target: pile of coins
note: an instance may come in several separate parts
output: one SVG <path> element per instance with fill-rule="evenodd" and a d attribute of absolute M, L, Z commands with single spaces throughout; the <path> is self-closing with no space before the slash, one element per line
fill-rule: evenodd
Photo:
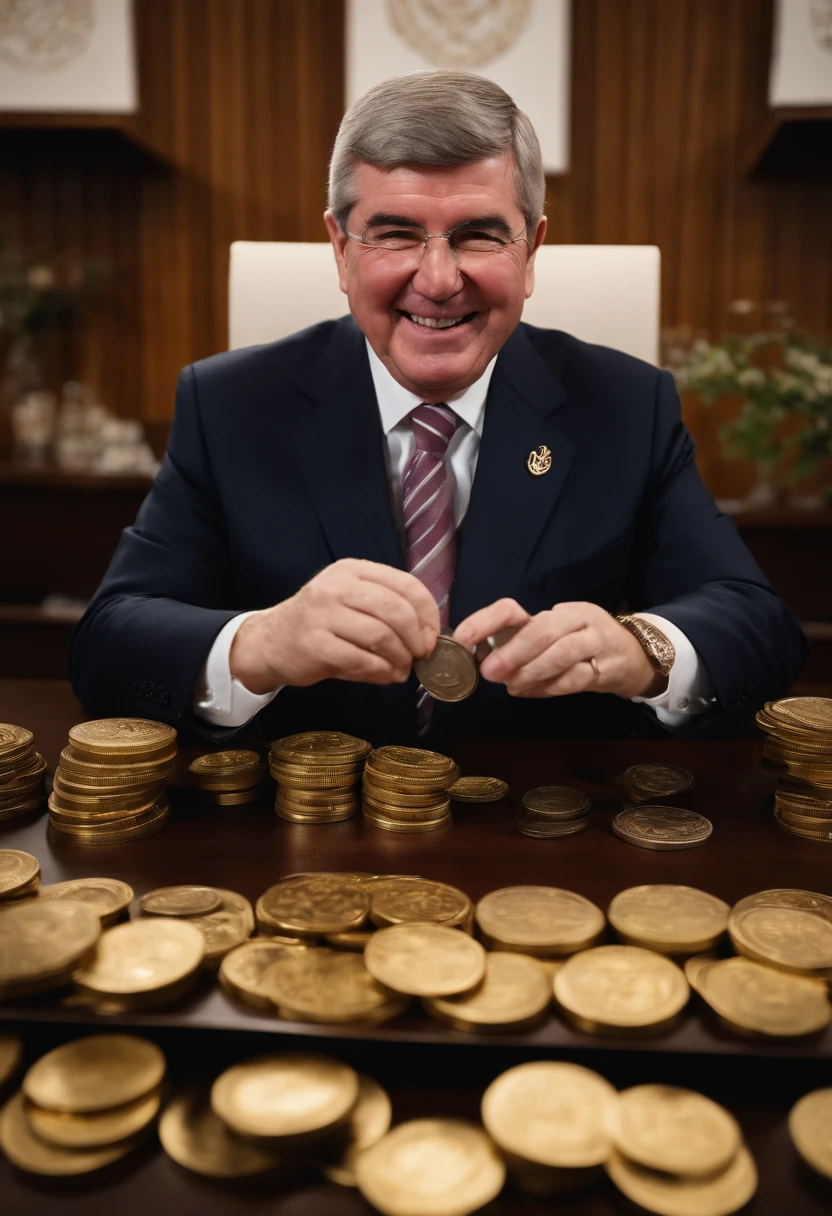
<path fill-rule="evenodd" d="M 54 778 L 53 792 L 49 799 L 50 820 L 53 831 L 61 840 L 84 845 L 110 845 L 148 836 L 160 830 L 168 820 L 170 812 L 165 790 L 173 775 L 177 750 L 175 729 L 164 724 L 137 718 L 113 718 L 82 723 L 70 729 L 68 747 L 63 750 Z"/>
<path fill-rule="evenodd" d="M 0 1000 L 21 999 L 70 985 L 74 970 L 89 960 L 101 933 L 100 918 L 82 903 L 71 900 L 43 900 L 36 894 L 34 898 L 22 899 L 9 905 L 0 907 Z"/>
<path fill-rule="evenodd" d="M 177 919 L 200 931 L 204 940 L 204 967 L 215 970 L 226 955 L 247 940 L 254 931 L 255 924 L 252 906 L 244 896 L 227 889 L 196 885 L 182 885 L 159 888 L 141 895 L 139 904 L 142 915 L 146 917 L 160 917 Z"/>
<path fill-rule="evenodd" d="M 189 766 L 188 771 L 191 784 L 200 794 L 203 802 L 224 806 L 242 805 L 256 800 L 259 796 L 265 773 L 264 767 L 257 752 L 249 750 L 230 750 L 205 754 L 194 760 Z"/>
<path fill-rule="evenodd" d="M 39 861 L 32 855 L 21 850 L 0 850 L 0 902 L 22 899 L 36 893 L 40 887 L 41 875 Z"/>
<path fill-rule="evenodd" d="M 292 822 L 311 824 L 338 822 L 352 817 L 359 810 L 359 789 L 365 761 L 371 750 L 371 745 L 363 740 L 338 732 L 302 732 L 272 742 L 269 754 L 269 769 L 277 785 L 275 807 L 276 815 Z"/>
<path fill-rule="evenodd" d="M 377 827 L 397 833 L 416 833 L 434 830 L 449 825 L 452 820 L 449 790 L 460 778 L 459 768 L 451 759 L 433 751 L 399 746 L 388 746 L 373 750 L 366 761 L 362 785 L 363 812 L 365 820 Z"/>
<path fill-rule="evenodd" d="M 832 699 L 819 697 L 791 697 L 775 702 L 768 702 L 755 718 L 767 735 L 763 751 L 766 763 L 779 774 L 778 788 L 775 794 L 775 820 L 784 831 L 802 838 L 828 843 L 832 842 Z"/>
<path fill-rule="evenodd" d="M 35 751 L 32 732 L 25 728 L 0 722 L 0 822 L 20 817 L 41 806 L 46 799 L 45 783 L 46 763 L 43 757 Z"/>
<path fill-rule="evenodd" d="M 628 768 L 624 773 L 622 779 L 622 790 L 626 801 L 633 804 L 652 803 L 663 803 L 688 792 L 694 787 L 694 775 L 688 770 L 678 766 L 659 764 L 640 764 Z"/>
<path fill-rule="evenodd" d="M 182 920 L 166 917 L 143 917 L 106 929 L 98 939 L 92 955 L 73 970 L 72 975 L 78 998 L 97 1012 L 115 1014 L 157 1008 L 178 1000 L 194 986 L 205 957 L 205 938 L 197 927 Z M 47 904 L 52 907 L 71 906 L 66 902 Z"/>
<path fill-rule="evenodd" d="M 160 1109 L 166 1062 L 162 1052 L 152 1042 L 130 1035 L 113 1034 L 91 1036 L 66 1043 L 37 1060 L 24 1076 L 21 1090 L 13 1096 L 0 1113 L 0 1146 L 12 1164 L 31 1173 L 48 1176 L 72 1176 L 90 1173 L 121 1159 L 147 1136 Z"/>
<path fill-rule="evenodd" d="M 527 792 L 524 796 L 522 806 L 516 817 L 516 826 L 521 833 L 529 837 L 545 839 L 558 838 L 578 834 L 589 826 L 590 798 L 580 790 L 565 786 L 543 786 Z"/>

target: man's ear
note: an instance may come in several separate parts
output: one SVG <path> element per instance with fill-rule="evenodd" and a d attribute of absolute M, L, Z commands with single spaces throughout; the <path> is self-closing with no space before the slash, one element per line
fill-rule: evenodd
<path fill-rule="evenodd" d="M 343 232 L 331 211 L 327 210 L 324 214 L 324 219 L 333 249 L 338 270 L 339 282 L 342 292 L 347 293 L 347 271 L 345 251 L 348 238 Z"/>
<path fill-rule="evenodd" d="M 535 282 L 534 267 L 536 251 L 542 243 L 547 230 L 547 219 L 544 215 L 539 221 L 536 231 L 534 241 L 527 260 L 525 284 L 525 298 L 529 298 L 533 293 Z"/>

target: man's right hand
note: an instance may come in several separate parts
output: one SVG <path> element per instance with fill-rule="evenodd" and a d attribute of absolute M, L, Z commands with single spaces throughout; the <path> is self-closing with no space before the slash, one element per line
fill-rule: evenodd
<path fill-rule="evenodd" d="M 248 617 L 238 629 L 230 654 L 231 673 L 252 693 L 262 694 L 283 686 L 308 686 L 328 678 L 382 685 L 406 682 L 414 660 L 432 652 L 440 630 L 439 609 L 429 590 L 413 575 L 381 564 L 357 559 L 342 559 L 325 568 L 288 600 Z"/>

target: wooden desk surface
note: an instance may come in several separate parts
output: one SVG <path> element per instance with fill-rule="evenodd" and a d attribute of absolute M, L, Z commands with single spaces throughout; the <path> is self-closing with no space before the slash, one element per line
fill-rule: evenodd
<path fill-rule="evenodd" d="M 0 825 L 0 847 L 20 847 L 39 856 L 44 882 L 103 874 L 124 879 L 139 893 L 161 884 L 197 882 L 233 888 L 254 899 L 282 874 L 303 870 L 356 869 L 419 874 L 459 885 L 476 899 L 495 887 L 531 882 L 569 887 L 606 908 L 614 893 L 637 883 L 666 882 L 696 885 L 730 901 L 769 886 L 800 886 L 832 894 L 831 856 L 824 847 L 783 835 L 771 820 L 772 776 L 759 767 L 759 742 L 686 742 L 668 741 L 573 742 L 514 740 L 467 741 L 454 752 L 464 772 L 502 776 L 512 787 L 508 799 L 491 805 L 454 805 L 454 826 L 421 837 L 391 836 L 358 820 L 316 827 L 284 823 L 275 816 L 268 800 L 242 808 L 201 808 L 184 792 L 174 797 L 175 817 L 160 835 L 115 848 L 83 848 L 52 841 L 45 815 Z M 832 1210 L 832 1193 L 798 1165 L 786 1133 L 785 1116 L 796 1096 L 832 1081 L 832 1037 L 828 1032 L 799 1042 L 772 1044 L 734 1038 L 694 1007 L 665 1037 L 645 1040 L 596 1038 L 575 1031 L 554 1016 L 533 1031 L 497 1037 L 463 1035 L 433 1023 L 416 1011 L 381 1028 L 301 1026 L 247 1012 L 209 985 L 180 1006 L 161 1012 L 103 1021 L 135 1025 L 165 1046 L 175 1075 L 212 1077 L 229 1061 L 284 1046 L 329 1050 L 371 1072 L 391 1088 L 397 1118 L 455 1110 L 475 1117 L 482 1088 L 502 1069 L 527 1058 L 569 1057 L 596 1068 L 620 1086 L 653 1079 L 693 1086 L 721 1099 L 738 1114 L 761 1169 L 761 1190 L 748 1210 L 756 1216 L 819 1216 Z M 0 1166 L 8 1213 L 113 1213 L 145 1213 L 150 1205 L 179 1213 L 240 1212 L 267 1207 L 280 1216 L 346 1216 L 370 1211 L 357 1195 L 311 1181 L 276 1200 L 270 1191 L 211 1187 L 182 1173 L 158 1151 L 150 1151 L 120 1174 L 50 1190 Z M 696 787 L 686 804 L 713 819 L 714 835 L 704 847 L 675 853 L 655 853 L 631 848 L 612 834 L 610 823 L 620 804 L 617 782 L 624 767 L 651 759 L 684 764 L 696 774 Z M 37 746 L 53 769 L 71 724 L 83 716 L 67 685 L 53 681 L 0 681 L 0 719 L 33 728 Z M 512 818 L 524 790 L 551 782 L 575 784 L 593 796 L 593 824 L 577 837 L 548 842 L 519 836 Z M 35 1055 L 52 1043 L 84 1032 L 95 1018 L 44 1003 L 0 1008 L 2 1020 L 22 1027 Z M 624 1210 L 610 1188 L 602 1187 L 556 1204 L 563 1216 L 599 1216 Z M 550 1201 L 525 1199 L 508 1190 L 488 1213 L 503 1215 L 551 1211 Z M 182 766 L 202 748 L 186 744 L 181 751 Z"/>

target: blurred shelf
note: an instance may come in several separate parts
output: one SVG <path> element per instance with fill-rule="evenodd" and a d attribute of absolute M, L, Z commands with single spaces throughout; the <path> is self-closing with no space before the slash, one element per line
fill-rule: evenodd
<path fill-rule="evenodd" d="M 771 108 L 748 137 L 741 159 L 743 174 L 807 180 L 832 177 L 832 107 L 828 106 Z"/>
<path fill-rule="evenodd" d="M 125 147 L 131 147 L 162 163 L 170 161 L 168 154 L 144 133 L 137 115 L 44 112 L 28 113 L 12 111 L 0 111 L 0 133 L 26 132 L 30 135 L 35 132 L 47 135 L 56 133 L 90 135 L 103 134 L 117 137 L 124 142 Z"/>
<path fill-rule="evenodd" d="M 133 473 L 123 474 L 106 474 L 67 470 L 51 464 L 29 465 L 13 461 L 0 461 L 0 486 L 21 486 L 69 488 L 84 490 L 142 490 L 147 492 L 153 480 L 149 475 Z"/>

